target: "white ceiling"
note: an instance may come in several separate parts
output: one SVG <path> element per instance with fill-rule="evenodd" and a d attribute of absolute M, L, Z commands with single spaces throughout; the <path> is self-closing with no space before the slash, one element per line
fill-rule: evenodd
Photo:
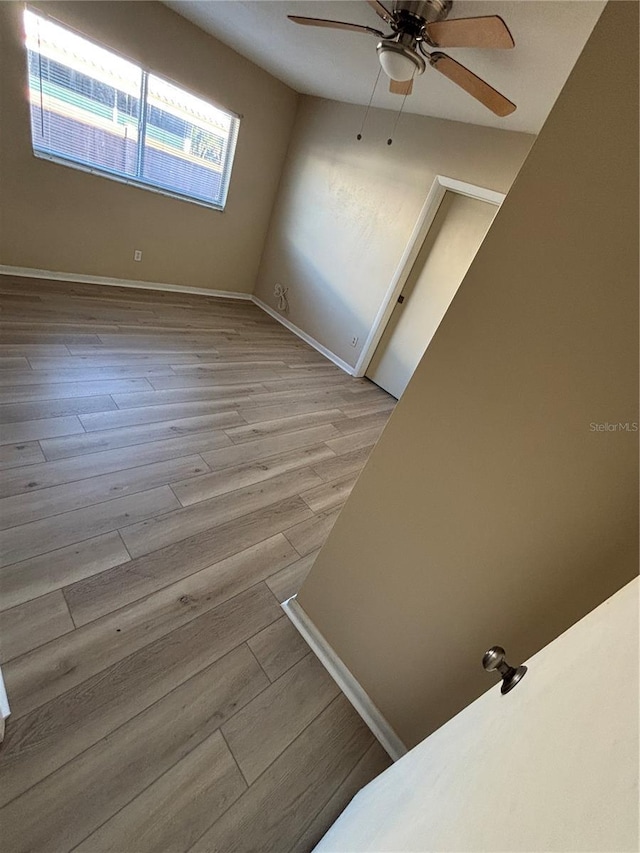
<path fill-rule="evenodd" d="M 414 85 L 414 91 L 403 108 L 408 112 L 494 127 L 538 133 L 606 3 L 600 0 L 455 0 L 450 18 L 497 14 L 503 17 L 511 31 L 517 46 L 512 50 L 451 49 L 446 51 L 516 103 L 518 110 L 507 118 L 498 118 L 448 80 L 429 67 Z M 384 24 L 363 0 L 167 0 L 166 5 L 301 93 L 357 104 L 368 104 L 378 70 L 375 37 L 351 32 L 298 26 L 287 20 L 288 13 L 342 20 L 387 30 Z M 372 106 L 398 110 L 402 99 L 387 92 L 388 82 L 381 74 Z"/>

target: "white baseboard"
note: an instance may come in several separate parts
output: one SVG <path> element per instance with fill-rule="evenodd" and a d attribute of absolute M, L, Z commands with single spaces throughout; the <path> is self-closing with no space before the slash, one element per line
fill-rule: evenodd
<path fill-rule="evenodd" d="M 251 299 L 255 304 L 272 317 L 315 349 L 349 375 L 354 376 L 354 368 L 325 347 L 316 340 L 254 295 Z"/>
<path fill-rule="evenodd" d="M 202 295 L 237 300 L 252 300 L 251 294 L 232 291 L 226 291 L 193 287 L 167 283 L 120 279 L 107 277 L 12 266 L 0 264 L 0 274 L 22 277 L 47 279 L 71 282 L 140 289 L 145 289 Z"/>
<path fill-rule="evenodd" d="M 10 708 L 1 670 L 0 667 L 0 743 L 3 742 L 5 729 L 5 720 L 10 714 Z"/>
<path fill-rule="evenodd" d="M 293 596 L 281 605 L 287 616 L 308 644 L 385 750 L 394 761 L 402 757 L 408 750 L 396 733 L 374 704 L 364 689 L 317 628 L 308 615 Z"/>

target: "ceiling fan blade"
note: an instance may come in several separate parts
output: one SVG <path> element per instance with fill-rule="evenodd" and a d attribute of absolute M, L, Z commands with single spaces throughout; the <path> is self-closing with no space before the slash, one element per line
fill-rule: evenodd
<path fill-rule="evenodd" d="M 394 22 L 393 16 L 391 14 L 379 0 L 367 0 L 368 3 L 378 16 L 383 19 L 386 23 L 393 24 Z"/>
<path fill-rule="evenodd" d="M 462 47 L 509 49 L 514 47 L 514 40 L 505 22 L 498 16 L 479 17 L 445 20 L 431 23 L 426 26 L 426 32 L 430 41 L 434 46 L 451 48 Z"/>
<path fill-rule="evenodd" d="M 322 19 L 288 15 L 288 19 L 297 24 L 309 26 L 323 27 L 346 30 L 370 34 L 380 38 L 384 37 L 383 33 L 371 27 L 344 22 Z"/>
<path fill-rule="evenodd" d="M 503 117 L 515 112 L 516 106 L 503 95 L 464 66 L 442 53 L 436 52 L 429 56 L 430 64 L 438 71 L 455 83 L 497 115 Z"/>
<path fill-rule="evenodd" d="M 394 94 L 407 96 L 412 93 L 413 85 L 413 79 L 405 81 L 398 81 L 390 79 L 389 91 Z"/>

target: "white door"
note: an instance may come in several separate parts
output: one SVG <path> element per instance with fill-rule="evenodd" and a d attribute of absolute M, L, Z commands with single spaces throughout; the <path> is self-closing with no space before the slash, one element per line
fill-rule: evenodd
<path fill-rule="evenodd" d="M 548 853 L 638 851 L 638 583 L 637 578 L 527 661 L 528 672 L 512 691 L 503 696 L 497 684 L 361 790 L 313 853 L 444 853 L 448 851 L 471 853 Z"/>
<path fill-rule="evenodd" d="M 499 207 L 490 203 L 449 191 L 446 192 L 401 294 L 401 301 L 396 305 L 365 375 L 395 397 L 400 397 L 444 316 L 476 253 Z"/>

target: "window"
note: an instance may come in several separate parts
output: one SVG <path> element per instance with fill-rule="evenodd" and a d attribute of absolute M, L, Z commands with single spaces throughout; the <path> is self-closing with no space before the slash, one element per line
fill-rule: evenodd
<path fill-rule="evenodd" d="M 34 155 L 220 209 L 224 208 L 229 183 L 239 119 L 110 51 L 97 45 L 46 19 L 27 10 L 25 15 L 32 139 Z"/>

